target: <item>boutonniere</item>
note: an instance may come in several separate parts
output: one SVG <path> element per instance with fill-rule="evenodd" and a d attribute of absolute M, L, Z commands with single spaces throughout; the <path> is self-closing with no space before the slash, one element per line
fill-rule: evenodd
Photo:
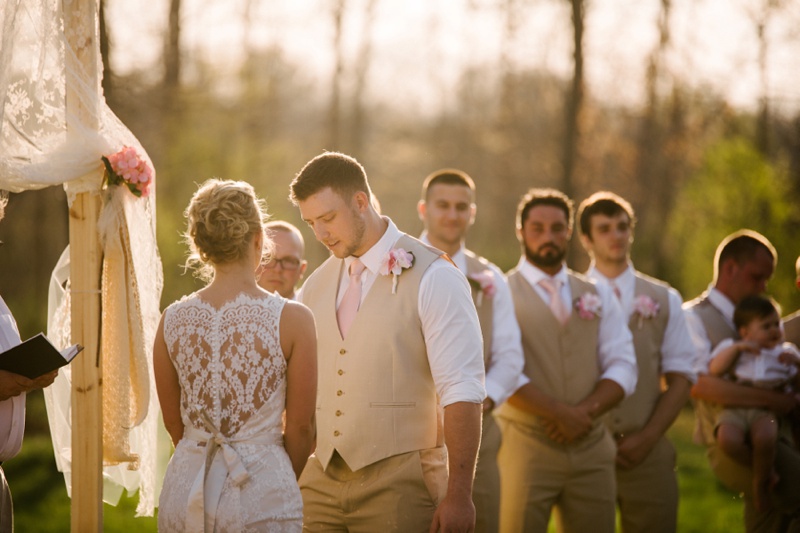
<path fill-rule="evenodd" d="M 398 277 L 404 269 L 411 268 L 414 260 L 413 254 L 404 250 L 403 248 L 394 248 L 387 253 L 382 260 L 379 270 L 380 275 L 393 275 L 392 288 L 392 294 L 396 294 L 397 285 L 398 281 Z"/>
<path fill-rule="evenodd" d="M 638 326 L 641 330 L 643 320 L 654 318 L 658 313 L 660 308 L 659 304 L 647 295 L 639 295 L 634 299 L 633 306 L 634 313 L 638 314 L 639 317 L 638 322 Z"/>
<path fill-rule="evenodd" d="M 147 162 L 141 158 L 135 149 L 129 146 L 125 146 L 117 152 L 107 157 L 102 155 L 101 159 L 105 167 L 104 181 L 108 186 L 117 185 L 124 185 L 136 197 L 148 196 L 150 187 L 153 181 L 154 175 L 153 170 Z"/>
<path fill-rule="evenodd" d="M 600 297 L 596 294 L 588 292 L 583 294 L 580 298 L 576 299 L 574 305 L 578 315 L 581 319 L 590 320 L 601 317 L 602 305 Z"/>
<path fill-rule="evenodd" d="M 467 276 L 469 283 L 478 291 L 477 296 L 476 306 L 481 307 L 484 295 L 490 299 L 495 295 L 497 289 L 495 281 L 495 274 L 491 270 L 487 269 L 480 272 L 473 273 Z"/>

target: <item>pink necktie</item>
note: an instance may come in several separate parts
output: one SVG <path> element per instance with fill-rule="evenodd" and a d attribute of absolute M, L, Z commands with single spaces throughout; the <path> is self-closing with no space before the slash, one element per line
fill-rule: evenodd
<path fill-rule="evenodd" d="M 366 266 L 358 259 L 355 259 L 351 264 L 349 270 L 349 284 L 337 311 L 337 319 L 340 332 L 344 339 L 354 319 L 360 304 L 361 298 L 361 275 Z"/>
<path fill-rule="evenodd" d="M 609 282 L 614 294 L 621 303 L 621 293 L 620 289 L 616 283 L 612 280 L 609 281 Z"/>
<path fill-rule="evenodd" d="M 539 283 L 548 294 L 550 297 L 550 307 L 555 317 L 562 325 L 566 325 L 569 319 L 570 314 L 565 306 L 560 293 L 561 281 L 548 278 L 543 278 Z"/>

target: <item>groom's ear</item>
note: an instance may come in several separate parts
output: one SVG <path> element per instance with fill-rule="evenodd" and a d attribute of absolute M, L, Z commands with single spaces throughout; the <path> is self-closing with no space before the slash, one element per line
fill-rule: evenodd
<path fill-rule="evenodd" d="M 371 205 L 369 196 L 366 192 L 362 191 L 357 191 L 354 195 L 352 200 L 355 204 L 356 209 L 363 214 Z"/>
<path fill-rule="evenodd" d="M 426 203 L 424 199 L 422 199 L 418 201 L 417 206 L 417 210 L 418 216 L 421 221 L 425 222 L 426 210 Z"/>

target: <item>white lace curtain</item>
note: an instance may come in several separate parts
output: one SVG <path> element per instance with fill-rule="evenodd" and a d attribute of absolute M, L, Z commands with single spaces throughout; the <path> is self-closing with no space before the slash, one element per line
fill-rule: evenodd
<path fill-rule="evenodd" d="M 152 165 L 139 142 L 106 105 L 98 80 L 86 74 L 69 42 L 96 43 L 80 36 L 97 36 L 97 13 L 75 13 L 79 7 L 70 0 L 4 0 L 0 13 L 0 189 L 16 192 L 63 184 L 70 204 L 82 192 L 103 194 L 104 205 L 97 225 L 104 251 L 101 331 L 105 397 L 103 409 L 104 427 L 105 498 L 110 501 L 118 499 L 121 488 L 141 490 L 137 514 L 152 515 L 160 479 L 156 469 L 159 412 L 152 373 L 152 344 L 159 317 L 162 271 L 155 238 L 155 187 L 147 197 L 136 198 L 123 187 L 102 191 L 102 155 L 110 155 L 124 146 L 132 146 Z M 71 435 L 69 409 L 70 385 L 68 367 L 45 392 L 57 464 L 70 487 Z M 52 294 L 48 334 L 57 342 L 69 343 L 69 293 L 62 290 L 70 284 L 57 267 Z M 63 13 L 68 9 L 72 20 L 84 22 L 65 27 Z M 67 95 L 72 99 L 73 106 L 67 106 Z"/>

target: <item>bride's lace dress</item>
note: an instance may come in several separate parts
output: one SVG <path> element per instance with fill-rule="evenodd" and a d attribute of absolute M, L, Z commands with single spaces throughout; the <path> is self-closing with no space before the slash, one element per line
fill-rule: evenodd
<path fill-rule="evenodd" d="M 282 414 L 285 405 L 286 383 L 286 361 L 280 346 L 279 323 L 285 300 L 278 296 L 255 298 L 242 294 L 217 310 L 194 293 L 171 305 L 165 312 L 164 335 L 171 358 L 179 376 L 181 391 L 181 411 L 185 432 L 169 464 L 160 498 L 158 524 L 160 532 L 204 531 L 221 532 L 267 531 L 271 532 L 300 531 L 302 523 L 302 500 L 290 462 L 282 443 Z"/>

